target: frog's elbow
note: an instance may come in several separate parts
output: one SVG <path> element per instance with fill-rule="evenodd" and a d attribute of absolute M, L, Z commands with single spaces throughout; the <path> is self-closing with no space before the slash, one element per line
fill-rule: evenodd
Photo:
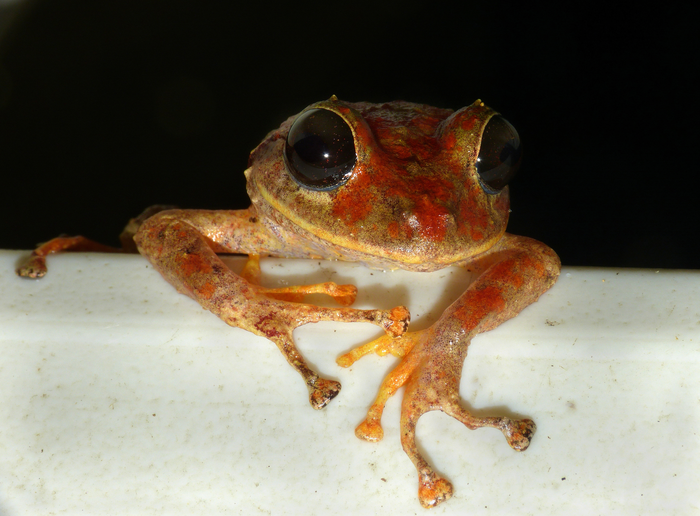
<path fill-rule="evenodd" d="M 140 250 L 146 241 L 157 239 L 160 229 L 175 221 L 182 219 L 181 214 L 183 210 L 177 209 L 168 209 L 155 214 L 143 221 L 132 238 L 137 246 Z"/>

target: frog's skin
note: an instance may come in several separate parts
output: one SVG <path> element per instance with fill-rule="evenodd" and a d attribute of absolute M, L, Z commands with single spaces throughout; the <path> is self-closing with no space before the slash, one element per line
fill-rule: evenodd
<path fill-rule="evenodd" d="M 327 110 L 340 116 L 350 128 L 356 156 L 355 166 L 341 184 L 325 190 L 309 189 L 290 176 L 285 140 L 296 117 L 289 118 L 251 153 L 249 167 L 245 172 L 251 208 L 234 211 L 175 210 L 155 207 L 130 222 L 122 236 L 123 251 L 139 251 L 179 291 L 190 296 L 227 323 L 265 337 L 274 342 L 307 383 L 313 408 L 322 409 L 340 390 L 340 383 L 322 378 L 307 365 L 293 342 L 292 333 L 297 326 L 322 320 L 370 322 L 382 327 L 387 334 L 340 357 L 337 362 L 345 368 L 367 353 L 392 354 L 402 359 L 384 381 L 366 419 L 356 429 L 357 437 L 376 442 L 384 436 L 380 423 L 385 402 L 404 384 L 406 388 L 401 409 L 401 443 L 418 472 L 420 504 L 429 508 L 451 497 L 453 486 L 435 472 L 418 450 L 414 431 L 421 414 L 439 409 L 473 429 L 486 426 L 501 429 L 512 449 L 526 450 L 536 428 L 533 420 L 473 416 L 459 404 L 460 375 L 471 339 L 518 314 L 554 284 L 561 266 L 553 250 L 538 241 L 505 233 L 509 210 L 508 186 L 496 190 L 484 185 L 476 167 L 485 126 L 496 113 L 479 101 L 456 112 L 401 101 L 382 104 L 340 102 L 334 97 L 306 108 Z M 429 329 L 405 333 L 410 317 L 404 306 L 388 310 L 357 310 L 350 308 L 324 308 L 299 302 L 305 293 L 324 292 L 347 306 L 355 300 L 356 288 L 329 284 L 269 290 L 259 286 L 259 255 L 360 261 L 374 268 L 431 271 L 452 265 L 476 271 L 477 278 Z M 45 256 L 53 252 L 72 250 L 114 250 L 80 237 L 54 239 L 36 250 L 18 274 L 34 278 L 46 273 Z M 216 253 L 247 253 L 251 258 L 240 276 L 225 266 Z"/>

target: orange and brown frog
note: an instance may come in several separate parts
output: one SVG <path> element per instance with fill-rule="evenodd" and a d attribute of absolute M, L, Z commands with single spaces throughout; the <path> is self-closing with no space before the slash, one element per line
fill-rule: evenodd
<path fill-rule="evenodd" d="M 81 237 L 59 237 L 39 247 L 18 274 L 37 278 L 46 273 L 45 256 L 56 251 L 80 250 L 139 252 L 179 291 L 190 296 L 229 325 L 242 328 L 273 341 L 306 382 L 312 407 L 321 409 L 340 392 L 340 383 L 322 377 L 306 363 L 291 337 L 295 327 L 318 321 L 368 322 L 382 327 L 387 334 L 340 357 L 337 362 L 345 368 L 368 353 L 393 354 L 402 360 L 385 379 L 366 419 L 356 428 L 356 436 L 372 442 L 382 439 L 381 417 L 385 403 L 401 386 L 406 386 L 401 409 L 401 444 L 418 471 L 420 504 L 430 508 L 452 496 L 452 485 L 434 471 L 417 448 L 414 429 L 421 414 L 439 409 L 473 429 L 486 426 L 501 430 L 512 449 L 526 450 L 536 427 L 531 419 L 514 420 L 504 417 L 475 417 L 461 406 L 458 385 L 471 338 L 517 315 L 555 283 L 560 271 L 560 260 L 550 248 L 538 241 L 505 233 L 509 212 L 508 183 L 520 164 L 521 146 L 517 132 L 505 119 L 479 101 L 457 111 L 399 101 L 380 104 L 342 102 L 334 97 L 311 105 L 270 133 L 250 155 L 249 167 L 245 172 L 251 207 L 245 210 L 225 211 L 184 210 L 153 207 L 128 224 L 122 236 L 123 249 L 111 249 Z M 357 293 L 355 286 L 330 283 L 274 289 L 260 287 L 259 255 L 357 261 L 374 268 L 431 271 L 454 265 L 476 272 L 476 279 L 430 328 L 406 333 L 410 316 L 405 306 L 382 311 L 349 309 Z M 216 255 L 220 253 L 244 253 L 250 257 L 241 275 L 233 272 Z M 322 292 L 333 297 L 344 307 L 330 308 L 301 303 L 305 294 Z"/>

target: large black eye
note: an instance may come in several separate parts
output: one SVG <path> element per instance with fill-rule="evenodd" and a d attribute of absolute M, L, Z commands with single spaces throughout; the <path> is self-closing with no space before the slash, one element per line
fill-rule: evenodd
<path fill-rule="evenodd" d="M 292 125 L 287 137 L 286 154 L 288 169 L 295 180 L 304 187 L 314 190 L 329 190 L 344 184 L 350 176 L 356 161 L 356 155 L 353 136 L 350 126 L 337 113 L 324 109 L 311 109 L 298 117 Z"/>
<path fill-rule="evenodd" d="M 492 117 L 488 122 L 483 134 L 479 155 L 477 159 L 476 168 L 484 184 L 493 191 L 498 191 L 505 187 L 518 170 L 522 155 L 522 149 L 519 135 L 513 126 L 505 119 L 498 115 Z"/>

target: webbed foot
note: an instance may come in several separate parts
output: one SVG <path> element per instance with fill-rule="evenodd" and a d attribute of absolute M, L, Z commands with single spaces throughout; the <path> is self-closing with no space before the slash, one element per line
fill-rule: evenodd
<path fill-rule="evenodd" d="M 437 474 L 420 453 L 416 443 L 415 430 L 418 419 L 428 411 L 439 410 L 463 423 L 469 430 L 488 426 L 501 430 L 510 446 L 517 451 L 524 451 L 529 445 L 536 428 L 535 423 L 529 419 L 516 420 L 504 417 L 475 417 L 460 404 L 459 389 L 460 378 L 467 347 L 463 341 L 459 347 L 447 336 L 438 334 L 430 329 L 417 332 L 410 332 L 396 339 L 384 336 L 345 355 L 337 361 L 342 365 L 351 364 L 360 357 L 372 352 L 382 355 L 389 353 L 402 357 L 401 362 L 384 380 L 375 401 L 368 411 L 367 418 L 355 429 L 356 437 L 375 443 L 383 438 L 381 419 L 384 407 L 389 398 L 402 386 L 406 386 L 401 411 L 401 439 L 403 448 L 416 467 L 419 477 L 419 501 L 424 508 L 431 508 L 450 498 L 453 492 L 452 484 Z"/>

